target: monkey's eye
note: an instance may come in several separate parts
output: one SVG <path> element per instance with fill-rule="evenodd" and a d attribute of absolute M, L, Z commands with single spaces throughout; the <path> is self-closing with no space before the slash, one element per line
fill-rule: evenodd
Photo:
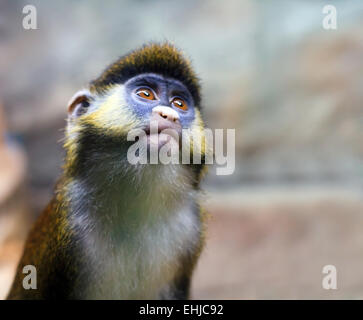
<path fill-rule="evenodd" d="M 188 110 L 188 106 L 186 102 L 183 99 L 179 98 L 174 98 L 171 102 L 172 105 L 177 108 L 181 109 L 185 111 Z"/>
<path fill-rule="evenodd" d="M 156 100 L 155 95 L 152 90 L 151 90 L 147 88 L 140 88 L 136 90 L 136 94 L 141 97 L 145 99 L 152 100 Z"/>

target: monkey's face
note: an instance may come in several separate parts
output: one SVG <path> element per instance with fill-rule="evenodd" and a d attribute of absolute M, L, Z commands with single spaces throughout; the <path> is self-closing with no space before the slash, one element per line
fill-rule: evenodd
<path fill-rule="evenodd" d="M 144 73 L 130 78 L 123 84 L 115 84 L 110 86 L 105 93 L 101 95 L 87 91 L 82 91 L 75 95 L 71 101 L 69 108 L 69 120 L 66 147 L 68 152 L 73 148 L 72 144 L 76 145 L 78 150 L 97 151 L 97 154 L 115 152 L 118 144 L 124 146 L 130 145 L 126 138 L 132 129 L 144 130 L 148 145 L 157 143 L 159 148 L 167 143 L 176 144 L 181 148 L 182 134 L 188 136 L 183 138 L 184 143 L 190 143 L 190 141 L 200 141 L 204 139 L 203 122 L 198 108 L 195 103 L 191 94 L 185 85 L 178 80 L 151 73 Z M 201 143 L 199 147 L 194 148 L 194 152 L 199 152 L 202 156 L 205 152 L 205 144 Z M 93 136 L 92 143 L 87 137 Z"/>
<path fill-rule="evenodd" d="M 189 129 L 195 118 L 195 108 L 193 99 L 188 89 L 180 81 L 154 74 L 142 74 L 128 80 L 125 85 L 125 95 L 127 104 L 138 119 L 143 122 L 143 128 L 148 137 L 148 144 L 153 143 L 153 139 L 159 146 L 159 147 L 170 141 L 179 143 L 183 129 Z"/>
<path fill-rule="evenodd" d="M 193 99 L 189 91 L 180 81 L 154 74 L 142 74 L 128 80 L 125 84 L 125 95 L 127 103 L 131 108 L 138 118 L 143 120 L 152 117 L 157 107 L 163 107 L 167 115 L 171 115 L 167 119 L 178 124 L 184 128 L 189 128 L 194 120 L 195 114 L 195 108 Z"/>

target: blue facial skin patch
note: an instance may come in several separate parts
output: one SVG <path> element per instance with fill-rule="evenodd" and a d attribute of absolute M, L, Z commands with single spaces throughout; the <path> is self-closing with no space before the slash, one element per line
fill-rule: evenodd
<path fill-rule="evenodd" d="M 153 108 L 157 106 L 168 106 L 178 112 L 180 118 L 179 120 L 182 128 L 190 128 L 195 116 L 195 108 L 193 99 L 188 89 L 179 81 L 171 78 L 167 78 L 157 74 L 145 73 L 146 74 L 141 74 L 130 79 L 125 83 L 126 97 L 126 101 L 135 114 L 141 119 L 146 119 L 150 117 Z M 151 100 L 140 97 L 136 93 L 136 89 L 144 88 L 151 89 L 155 95 L 155 100 Z M 172 100 L 178 97 L 184 100 L 188 106 L 188 110 L 183 110 L 172 105 Z"/>

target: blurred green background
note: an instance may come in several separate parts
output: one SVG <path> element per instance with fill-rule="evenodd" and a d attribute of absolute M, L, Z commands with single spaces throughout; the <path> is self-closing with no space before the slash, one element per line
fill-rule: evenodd
<path fill-rule="evenodd" d="M 206 192 L 204 203 L 211 214 L 207 245 L 195 275 L 193 290 L 193 298 L 293 299 L 363 298 L 363 104 L 363 2 L 351 0 L 331 1 L 306 0 L 152 1 L 39 1 L 0 1 L 0 102 L 3 106 L 9 139 L 5 141 L 4 148 L 16 141 L 28 163 L 20 183 L 22 192 L 14 191 L 15 204 L 25 203 L 20 210 L 24 216 L 11 225 L 11 213 L 0 201 L 0 298 L 5 295 L 29 220 L 34 219 L 51 198 L 53 186 L 60 172 L 63 154 L 61 143 L 67 102 L 74 93 L 96 77 L 112 60 L 145 42 L 170 40 L 186 52 L 202 80 L 205 117 L 210 128 L 236 128 L 236 172 L 229 176 L 216 176 L 213 169 L 203 185 Z M 338 290 L 322 289 L 322 267 L 329 264 L 335 265 L 338 272 Z M 22 29 L 22 9 L 27 3 L 37 7 L 38 30 Z M 337 8 L 337 30 L 325 30 L 322 26 L 323 6 L 331 3 Z M 0 170 L 0 178 L 9 169 L 5 163 Z M 15 232 L 20 222 L 26 226 Z"/>

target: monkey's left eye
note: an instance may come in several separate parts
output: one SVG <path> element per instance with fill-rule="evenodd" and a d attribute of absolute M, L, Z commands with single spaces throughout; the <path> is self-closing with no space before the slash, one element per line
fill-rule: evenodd
<path fill-rule="evenodd" d="M 137 89 L 136 94 L 141 97 L 145 99 L 152 100 L 156 100 L 155 96 L 152 90 L 151 90 L 147 88 L 139 88 L 141 89 Z"/>
<path fill-rule="evenodd" d="M 174 98 L 171 102 L 171 104 L 175 107 L 176 107 L 185 111 L 188 110 L 188 106 L 186 102 L 183 99 L 179 98 Z"/>

